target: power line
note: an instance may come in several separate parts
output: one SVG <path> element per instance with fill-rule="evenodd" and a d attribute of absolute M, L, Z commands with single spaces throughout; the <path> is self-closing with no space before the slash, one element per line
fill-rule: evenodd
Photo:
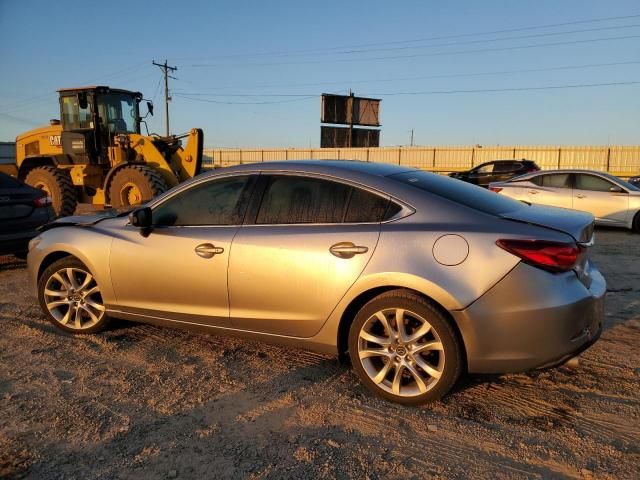
<path fill-rule="evenodd" d="M 640 27 L 640 24 L 632 24 L 630 25 L 621 25 L 602 27 L 572 30 L 556 32 L 548 32 L 523 35 L 502 37 L 487 39 L 479 39 L 439 43 L 435 43 L 424 45 L 418 45 L 377 48 L 355 49 L 349 49 L 315 53 L 314 55 L 349 55 L 365 53 L 422 49 L 438 47 L 446 47 L 460 45 L 466 45 L 501 42 L 506 41 L 567 35 L 583 33 L 588 33 L 601 31 L 627 29 Z M 304 53 L 292 53 L 277 55 L 278 57 L 305 56 L 310 54 Z"/>
<path fill-rule="evenodd" d="M 605 22 L 629 19 L 640 18 L 640 14 L 633 14 L 631 15 L 606 17 L 578 20 L 556 23 L 514 28 L 449 35 L 441 36 L 424 37 L 413 39 L 359 44 L 347 46 L 341 46 L 285 51 L 258 52 L 221 55 L 209 57 L 206 59 L 217 59 L 246 57 L 269 56 L 287 56 L 297 54 L 307 54 L 355 48 L 383 46 L 388 45 L 398 45 L 431 41 L 444 40 L 477 36 L 521 32 L 542 29 L 584 24 Z M 179 60 L 193 60 L 195 57 L 187 58 L 186 57 Z"/>
<path fill-rule="evenodd" d="M 201 68 L 215 67 L 216 68 L 235 67 L 258 66 L 296 65 L 307 64 L 319 64 L 346 63 L 417 58 L 426 57 L 469 54 L 474 53 L 480 53 L 538 48 L 567 45 L 573 45 L 638 38 L 640 38 L 640 35 L 629 35 L 625 36 L 605 37 L 598 38 L 567 41 L 537 44 L 479 49 L 451 51 L 447 52 L 439 52 L 417 53 L 407 55 L 385 56 L 345 59 L 323 60 L 313 60 L 286 62 L 243 63 L 213 64 L 193 64 L 192 67 Z"/>
<path fill-rule="evenodd" d="M 640 81 L 626 81 L 622 82 L 595 83 L 587 84 L 569 84 L 561 85 L 539 86 L 516 87 L 510 88 L 481 89 L 461 90 L 418 91 L 416 92 L 398 92 L 372 93 L 366 94 L 372 96 L 393 96 L 408 95 L 406 96 L 423 95 L 456 94 L 463 93 L 495 93 L 510 92 L 527 91 L 548 90 L 582 88 L 600 87 L 615 86 L 634 85 L 640 84 Z"/>
<path fill-rule="evenodd" d="M 233 105 L 260 105 L 288 103 L 292 102 L 303 101 L 313 99 L 317 100 L 318 96 L 317 94 L 307 95 L 300 96 L 299 98 L 285 100 L 275 101 L 257 101 L 245 102 L 227 101 L 223 101 L 200 98 L 195 98 L 175 93 L 174 96 L 192 101 L 196 101 L 216 104 Z"/>
<path fill-rule="evenodd" d="M 531 86 L 503 88 L 441 90 L 405 92 L 367 93 L 363 95 L 378 97 L 397 96 L 434 95 L 462 94 L 460 93 L 497 93 L 527 91 L 536 91 L 565 89 L 588 88 L 617 86 L 634 85 L 640 84 L 640 81 L 625 81 L 621 82 L 613 82 L 582 84 L 570 84 L 539 86 Z M 226 96 L 261 97 L 267 97 L 271 96 L 280 97 L 296 97 L 293 99 L 274 101 L 252 102 L 246 102 L 224 101 L 201 98 L 195 98 L 180 94 L 173 94 L 178 97 L 194 101 L 221 104 L 246 104 L 250 105 L 269 104 L 293 102 L 315 98 L 318 99 L 318 94 L 290 94 L 275 95 L 273 94 L 253 95 L 239 94 Z"/>
<path fill-rule="evenodd" d="M 454 73 L 390 78 L 382 79 L 354 80 L 350 80 L 331 82 L 322 82 L 287 84 L 267 84 L 252 86 L 245 86 L 241 88 L 254 88 L 277 87 L 283 88 L 316 86 L 331 85 L 348 85 L 353 84 L 376 83 L 448 78 L 462 78 L 469 77 L 503 75 L 525 73 L 530 73 L 597 68 L 640 64 L 640 60 L 634 61 L 601 63 L 547 67 L 512 70 Z M 175 89 L 174 93 L 191 96 L 226 96 L 226 94 L 206 93 Z M 202 88 L 201 90 L 221 90 L 237 87 L 231 86 L 219 87 Z M 238 96 L 250 96 L 253 94 L 234 94 Z M 259 96 L 270 95 L 268 94 L 260 94 Z"/>
<path fill-rule="evenodd" d="M 3 113 L 10 113 L 24 110 L 24 107 L 28 105 L 38 105 L 51 102 L 52 95 L 56 91 L 50 91 L 50 92 L 39 94 L 35 96 L 27 98 L 21 101 L 1 106 L 0 108 L 8 108 Z M 110 79 L 112 80 L 125 74 L 139 71 L 145 64 L 136 64 L 136 65 L 128 67 L 124 69 L 109 73 L 100 77 L 89 80 L 79 82 L 80 85 L 85 85 Z"/>

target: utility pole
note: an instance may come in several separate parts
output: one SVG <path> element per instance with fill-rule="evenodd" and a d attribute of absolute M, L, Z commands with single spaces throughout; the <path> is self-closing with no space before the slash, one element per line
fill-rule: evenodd
<path fill-rule="evenodd" d="M 349 113 L 348 111 L 349 119 L 349 148 L 353 148 L 353 131 L 354 99 L 354 94 L 350 88 L 349 90 L 349 96 L 348 105 Z"/>
<path fill-rule="evenodd" d="M 168 66 L 166 58 L 164 64 L 156 63 L 155 61 L 151 62 L 162 70 L 164 75 L 165 91 L 165 109 L 166 131 L 167 138 L 170 134 L 169 111 L 169 101 L 170 101 L 168 85 L 169 71 L 173 72 L 177 71 L 177 67 Z M 176 77 L 170 77 L 175 78 Z"/>
<path fill-rule="evenodd" d="M 410 146 L 414 146 L 414 129 L 411 129 L 411 131 Z"/>

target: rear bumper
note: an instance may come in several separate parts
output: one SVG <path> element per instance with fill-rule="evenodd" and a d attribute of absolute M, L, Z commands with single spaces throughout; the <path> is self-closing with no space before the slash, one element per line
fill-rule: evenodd
<path fill-rule="evenodd" d="M 606 281 L 595 267 L 590 267 L 591 284 L 587 289 L 572 272 L 554 275 L 521 262 L 501 281 L 466 309 L 452 313 L 461 332 L 467 353 L 468 370 L 472 373 L 497 373 L 518 372 L 558 365 L 589 347 L 598 339 L 603 327 Z"/>

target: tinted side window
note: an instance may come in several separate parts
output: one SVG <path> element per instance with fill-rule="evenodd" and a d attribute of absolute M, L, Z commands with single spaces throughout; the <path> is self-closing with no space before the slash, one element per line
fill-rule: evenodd
<path fill-rule="evenodd" d="M 236 225 L 242 223 L 243 215 L 247 205 L 250 181 L 250 176 L 236 176 L 207 182 L 193 187 L 169 199 L 154 209 L 153 214 L 154 224 L 160 226 L 187 226 L 210 225 Z"/>
<path fill-rule="evenodd" d="M 611 187 L 614 186 L 612 183 L 598 176 L 582 174 L 578 174 L 576 177 L 576 181 L 575 188 L 580 190 L 584 190 L 599 191 L 608 192 Z"/>
<path fill-rule="evenodd" d="M 541 185 L 546 187 L 555 188 L 569 188 L 569 182 L 570 174 L 566 173 L 567 174 L 553 174 L 545 175 L 541 176 L 542 181 Z"/>
<path fill-rule="evenodd" d="M 475 171 L 477 173 L 492 173 L 494 169 L 494 164 L 488 164 L 476 168 Z"/>
<path fill-rule="evenodd" d="M 351 196 L 344 221 L 349 223 L 370 222 L 380 222 L 385 218 L 385 214 L 389 205 L 389 199 L 381 197 L 378 195 L 354 187 Z"/>
<path fill-rule="evenodd" d="M 298 176 L 274 176 L 270 180 L 264 194 L 256 220 L 256 224 L 289 224 L 312 223 L 341 223 L 344 217 L 351 188 L 347 185 L 322 179 Z"/>
<path fill-rule="evenodd" d="M 517 170 L 521 168 L 522 164 L 518 162 L 502 162 L 500 163 L 496 163 L 494 167 L 494 172 L 509 172 Z"/>

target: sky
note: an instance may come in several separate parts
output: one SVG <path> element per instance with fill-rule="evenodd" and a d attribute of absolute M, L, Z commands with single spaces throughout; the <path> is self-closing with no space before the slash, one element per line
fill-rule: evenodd
<path fill-rule="evenodd" d="M 178 66 L 170 82 L 171 133 L 183 133 L 196 126 L 204 130 L 206 147 L 319 147 L 321 93 L 353 93 L 381 99 L 381 146 L 407 145 L 413 129 L 415 145 L 596 145 L 640 143 L 640 2 L 636 0 L 605 0 L 361 1 L 206 1 L 170 2 L 162 0 L 59 1 L 0 0 L 0 141 L 13 141 L 16 135 L 59 117 L 56 89 L 95 84 L 140 91 L 155 104 L 155 115 L 147 120 L 150 132 L 164 133 L 163 87 L 160 69 L 152 65 L 153 60 Z"/>

